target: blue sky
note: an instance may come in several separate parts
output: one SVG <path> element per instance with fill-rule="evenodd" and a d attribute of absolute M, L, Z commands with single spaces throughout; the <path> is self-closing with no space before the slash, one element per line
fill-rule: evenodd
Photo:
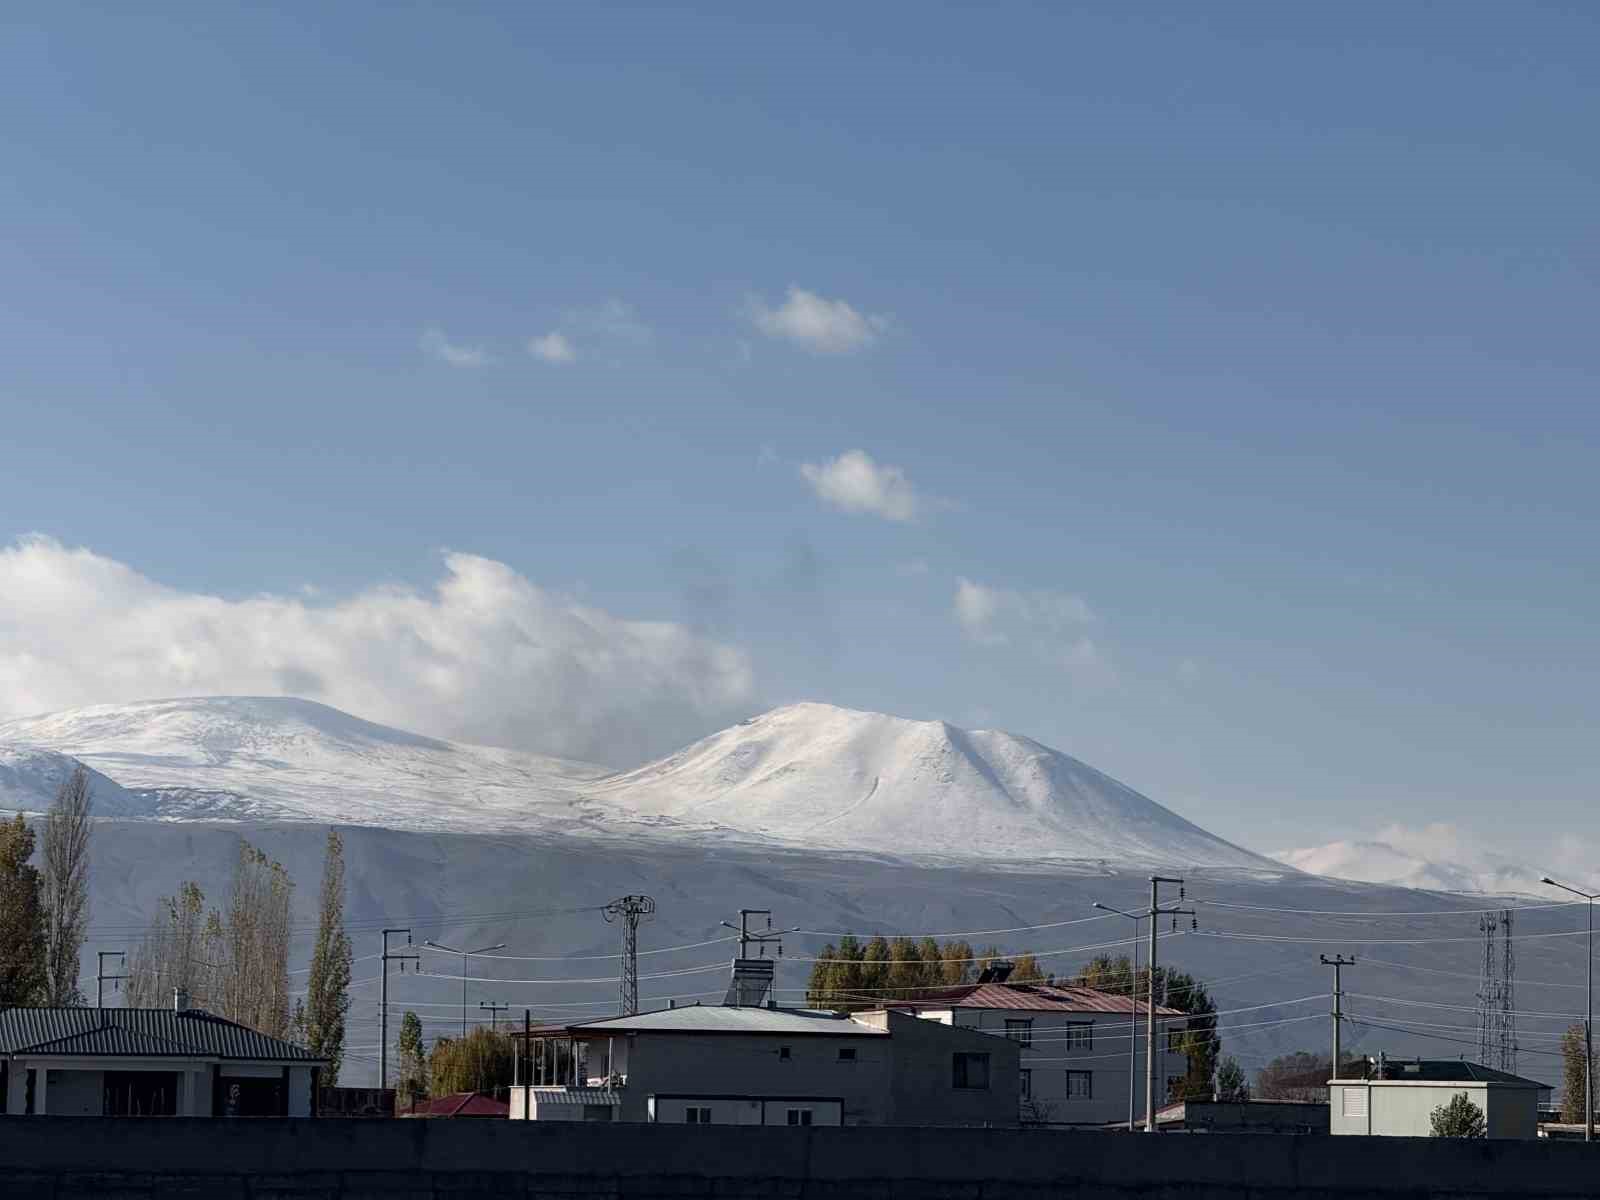
<path fill-rule="evenodd" d="M 84 567 L 77 546 L 184 600 L 270 596 L 331 610 L 389 584 L 431 596 L 448 550 L 494 562 L 540 591 L 622 619 L 673 622 L 747 666 L 681 706 L 672 689 L 704 686 L 681 656 L 649 658 L 657 701 L 625 743 L 640 750 L 764 705 L 802 697 L 1029 733 L 1102 768 L 1218 832 L 1262 850 L 1448 820 L 1536 852 L 1550 827 L 1596 837 L 1600 582 L 1595 555 L 1600 181 L 1593 152 L 1600 18 L 1589 5 L 1128 5 L 952 7 L 571 6 L 167 6 L 159 16 L 63 3 L 8 15 L 0 49 L 0 179 L 1 541 L 35 551 L 0 601 L 0 717 L 37 705 L 257 680 L 247 630 L 192 652 L 240 609 L 118 632 L 163 647 L 160 672 L 98 670 L 67 644 L 42 597 Z M 443 710 L 430 728 L 551 749 L 533 718 L 458 728 Z M 626 676 L 587 680 L 602 720 L 628 708 Z M 1509 803 L 1541 812 L 1541 828 L 1502 833 Z M 349 701 L 353 689 L 313 669 L 325 700 Z M 455 688 L 473 690 L 472 655 L 450 665 Z M 527 679 L 559 708 L 559 675 Z"/>

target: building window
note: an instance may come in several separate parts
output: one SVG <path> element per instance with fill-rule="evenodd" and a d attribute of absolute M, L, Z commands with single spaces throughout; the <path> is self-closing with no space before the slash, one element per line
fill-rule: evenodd
<path fill-rule="evenodd" d="M 792 1055 L 790 1046 L 780 1046 L 778 1056 L 780 1061 L 791 1061 Z"/>
<path fill-rule="evenodd" d="M 1028 1019 L 1006 1019 L 1004 1023 L 1006 1037 L 1019 1043 L 1025 1047 L 1032 1046 L 1032 1021 Z"/>
<path fill-rule="evenodd" d="M 809 1126 L 813 1124 L 813 1110 L 809 1108 L 789 1108 L 787 1112 L 787 1124 L 791 1126 Z"/>
<path fill-rule="evenodd" d="M 1093 1048 L 1093 1023 L 1089 1022 L 1067 1023 L 1063 1028 L 1065 1048 L 1069 1050 L 1088 1050 Z"/>
<path fill-rule="evenodd" d="M 854 1063 L 857 1059 L 857 1050 L 852 1047 L 848 1048 L 840 1048 L 838 1051 L 838 1061 L 842 1063 Z"/>
<path fill-rule="evenodd" d="M 710 1107 L 694 1106 L 688 1106 L 685 1113 L 685 1123 L 692 1124 L 708 1125 L 712 1123 L 712 1111 Z"/>
<path fill-rule="evenodd" d="M 952 1056 L 953 1066 L 952 1086 L 957 1089 L 972 1090 L 987 1090 L 990 1085 L 990 1056 L 986 1053 L 957 1053 Z"/>
<path fill-rule="evenodd" d="M 1021 1098 L 1025 1100 L 1031 1098 L 1031 1070 L 1027 1069 L 1023 1069 L 1019 1071 L 1020 1091 Z"/>
<path fill-rule="evenodd" d="M 1066 1071 L 1066 1095 L 1068 1099 L 1093 1099 L 1092 1072 L 1086 1071 Z"/>

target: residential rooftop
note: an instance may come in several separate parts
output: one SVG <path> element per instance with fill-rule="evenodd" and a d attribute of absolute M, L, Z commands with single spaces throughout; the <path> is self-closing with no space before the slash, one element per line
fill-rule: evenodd
<path fill-rule="evenodd" d="M 1117 995 L 1088 987 L 1050 983 L 981 982 L 928 992 L 914 1001 L 888 1000 L 883 1002 L 887 1007 L 918 1010 L 975 1009 L 1120 1014 L 1145 1014 L 1149 1006 L 1141 998 Z M 1181 1011 L 1157 1004 L 1155 1014 L 1163 1017 L 1184 1017 Z"/>
<path fill-rule="evenodd" d="M 848 1015 L 825 1010 L 713 1005 L 691 1005 L 628 1016 L 602 1018 L 565 1025 L 541 1026 L 530 1031 L 532 1036 L 558 1036 L 645 1032 L 713 1034 L 770 1034 L 790 1036 L 851 1036 L 874 1037 L 888 1036 L 886 1031 L 852 1019 Z M 523 1031 L 513 1030 L 513 1036 L 521 1036 Z"/>
<path fill-rule="evenodd" d="M 301 1046 L 198 1009 L 59 1007 L 16 1007 L 0 1009 L 0 1054 L 25 1054 L 59 1056 L 118 1056 L 321 1063 L 327 1061 Z"/>

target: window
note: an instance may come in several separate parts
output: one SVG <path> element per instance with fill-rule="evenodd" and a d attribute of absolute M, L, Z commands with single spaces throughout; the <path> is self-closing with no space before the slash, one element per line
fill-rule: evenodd
<path fill-rule="evenodd" d="M 1093 1048 L 1093 1022 L 1088 1022 L 1067 1023 L 1063 1028 L 1065 1048 L 1069 1050 L 1088 1050 Z"/>
<path fill-rule="evenodd" d="M 813 1124 L 813 1110 L 809 1108 L 789 1108 L 787 1112 L 787 1125 L 792 1126 L 809 1126 Z"/>
<path fill-rule="evenodd" d="M 1021 1098 L 1025 1100 L 1031 1098 L 1031 1070 L 1024 1069 L 1019 1072 Z"/>
<path fill-rule="evenodd" d="M 1032 1046 L 1032 1021 L 1028 1019 L 1006 1019 L 1004 1023 L 1006 1037 L 1019 1043 L 1025 1047 Z"/>
<path fill-rule="evenodd" d="M 842 1063 L 854 1063 L 857 1059 L 857 1050 L 852 1047 L 847 1048 L 840 1048 L 838 1051 L 838 1061 Z"/>
<path fill-rule="evenodd" d="M 957 1089 L 974 1090 L 987 1090 L 990 1085 L 990 1056 L 986 1053 L 957 1053 L 952 1056 L 953 1068 L 952 1086 Z"/>
<path fill-rule="evenodd" d="M 685 1123 L 690 1124 L 708 1125 L 712 1123 L 712 1111 L 710 1107 L 694 1106 L 688 1106 L 685 1113 Z"/>
<path fill-rule="evenodd" d="M 1092 1072 L 1086 1071 L 1066 1071 L 1066 1094 L 1068 1099 L 1093 1099 Z"/>
<path fill-rule="evenodd" d="M 779 1061 L 791 1061 L 792 1055 L 790 1046 L 780 1046 L 778 1053 Z"/>

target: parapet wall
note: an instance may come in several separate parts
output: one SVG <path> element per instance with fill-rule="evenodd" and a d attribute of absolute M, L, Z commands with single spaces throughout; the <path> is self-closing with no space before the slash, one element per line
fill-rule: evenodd
<path fill-rule="evenodd" d="M 1518 1197 L 1576 1200 L 1596 1195 L 1600 1153 L 1580 1143 L 1537 1141 L 1452 1141 L 1314 1136 L 1194 1134 L 1145 1135 L 996 1129 L 699 1127 L 448 1120 L 151 1119 L 0 1117 L 0 1195 L 7 1200 L 138 1200 L 181 1196 L 222 1200 L 450 1197 L 536 1197 L 542 1200 L 654 1200 L 659 1197 L 767 1200 L 1133 1200 L 1230 1200 Z"/>

